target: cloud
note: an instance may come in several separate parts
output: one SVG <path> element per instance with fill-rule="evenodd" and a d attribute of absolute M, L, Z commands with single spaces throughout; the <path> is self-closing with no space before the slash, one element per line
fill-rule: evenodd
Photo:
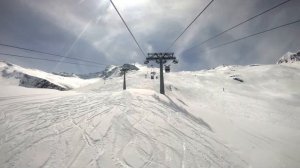
<path fill-rule="evenodd" d="M 107 64 L 121 64 L 129 62 L 143 62 L 145 58 L 139 50 L 114 9 L 110 4 L 110 0 L 75 0 L 69 1 L 53 0 L 49 1 L 21 0 L 0 1 L 0 34 L 2 43 L 14 44 L 34 49 L 68 55 L 73 57 L 89 59 Z M 243 1 L 237 0 L 219 0 L 214 2 L 180 39 L 172 49 L 180 61 L 175 70 L 196 70 L 213 67 L 222 64 L 245 64 L 260 63 L 267 64 L 274 63 L 284 52 L 300 50 L 300 39 L 296 37 L 300 35 L 300 24 L 297 24 L 242 41 L 210 51 L 209 48 L 265 29 L 299 19 L 300 2 L 294 0 L 268 13 L 201 46 L 188 50 L 187 49 L 248 18 L 283 1 L 281 0 L 247 0 Z M 163 0 L 113 0 L 145 52 L 164 52 L 168 47 L 210 0 Z M 87 67 L 83 69 L 76 66 L 50 65 L 40 66 L 33 62 L 25 60 L 14 60 L 21 64 L 41 68 L 50 71 L 67 71 L 80 73 L 94 71 L 94 68 Z M 40 57 L 50 57 L 43 55 L 34 55 Z M 7 51 L 12 49 L 0 48 Z M 13 51 L 20 53 L 22 51 Z"/>

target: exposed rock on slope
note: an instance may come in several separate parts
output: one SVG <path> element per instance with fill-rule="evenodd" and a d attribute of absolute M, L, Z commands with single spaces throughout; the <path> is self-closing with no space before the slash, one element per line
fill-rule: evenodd
<path fill-rule="evenodd" d="M 65 86 L 61 86 L 54 84 L 47 80 L 32 76 L 25 74 L 23 74 L 19 82 L 19 86 L 22 86 L 30 88 L 43 88 L 54 89 L 62 91 L 65 91 L 70 89 L 72 89 Z"/>
<path fill-rule="evenodd" d="M 17 85 L 30 88 L 43 88 L 54 89 L 62 91 L 68 90 L 76 88 L 90 84 L 98 80 L 99 79 L 91 79 L 87 80 L 81 79 L 75 75 L 74 74 L 71 76 L 66 73 L 60 73 L 63 75 L 57 75 L 38 70 L 25 68 L 5 62 L 6 61 L 0 61 L 0 80 L 3 81 L 2 84 L 5 83 L 9 85 Z"/>
<path fill-rule="evenodd" d="M 122 66 L 116 66 L 112 65 L 107 67 L 106 68 L 102 73 L 101 77 L 103 78 L 107 78 L 117 76 L 121 76 L 122 74 L 122 72 L 120 71 L 123 67 L 127 67 L 126 68 L 130 70 L 128 71 L 135 71 L 140 69 L 134 65 L 129 64 L 125 64 Z"/>
<path fill-rule="evenodd" d="M 289 52 L 282 56 L 277 62 L 277 64 L 286 63 L 292 63 L 298 61 L 300 61 L 300 51 L 297 53 L 293 53 Z"/>

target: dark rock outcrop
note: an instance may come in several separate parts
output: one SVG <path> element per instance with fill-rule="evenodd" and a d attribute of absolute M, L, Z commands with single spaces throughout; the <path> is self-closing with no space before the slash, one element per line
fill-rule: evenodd
<path fill-rule="evenodd" d="M 43 88 L 54 89 L 58 90 L 63 91 L 69 90 L 70 88 L 59 86 L 50 82 L 47 80 L 32 76 L 26 74 L 25 73 L 21 79 L 20 78 L 19 86 L 27 87 L 32 88 Z"/>

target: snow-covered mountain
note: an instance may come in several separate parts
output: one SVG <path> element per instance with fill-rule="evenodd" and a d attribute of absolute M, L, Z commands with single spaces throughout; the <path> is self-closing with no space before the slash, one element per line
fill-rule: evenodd
<path fill-rule="evenodd" d="M 136 71 L 140 69 L 134 65 L 129 64 L 125 64 L 121 66 L 117 66 L 111 65 L 112 66 L 107 66 L 103 72 L 101 73 L 100 77 L 104 78 L 105 79 L 114 77 L 118 77 L 122 75 L 121 69 L 123 68 L 123 67 L 128 69 L 130 71 Z"/>
<path fill-rule="evenodd" d="M 117 77 L 122 75 L 120 69 L 124 66 L 128 67 L 131 70 L 138 70 L 137 66 L 126 64 L 122 66 L 115 66 L 113 65 L 106 67 L 104 71 L 100 72 L 93 73 L 87 74 L 82 74 L 64 73 L 66 72 L 58 73 L 48 73 L 40 70 L 24 68 L 4 61 L 0 61 L 0 71 L 1 73 L 0 80 L 3 80 L 2 83 L 17 85 L 25 87 L 34 88 L 43 88 L 54 89 L 63 91 L 78 88 L 95 82 L 101 80 L 100 78 L 107 79 L 105 78 Z"/>
<path fill-rule="evenodd" d="M 95 82 L 99 80 L 98 79 L 94 79 L 86 80 L 81 79 L 75 75 L 69 76 L 65 74 L 62 76 L 57 74 L 53 74 L 38 70 L 34 69 L 24 68 L 4 61 L 0 61 L 0 82 L 1 84 L 12 85 L 17 85 L 32 88 L 44 88 L 60 90 L 64 91 L 84 86 Z"/>
<path fill-rule="evenodd" d="M 47 89 L 37 89 L 1 84 L 5 80 L 0 80 L 0 167 L 7 168 L 25 167 L 29 168 L 42 167 L 66 167 L 75 168 L 80 167 L 95 168 L 99 167 L 110 168 L 128 167 L 135 168 L 145 167 L 150 168 L 197 168 L 201 167 L 222 168 L 265 168 L 300 167 L 300 145 L 300 86 L 300 61 L 291 64 L 236 66 L 221 66 L 215 69 L 192 72 L 173 72 L 165 74 L 166 95 L 159 94 L 159 80 L 144 77 L 150 71 L 159 71 L 155 68 L 151 69 L 141 65 L 136 65 L 140 71 L 130 71 L 127 76 L 127 91 L 122 91 L 122 84 L 123 80 L 115 66 L 108 67 L 105 71 L 106 79 L 99 78 L 90 84 L 79 87 L 70 91 L 61 92 Z"/>
<path fill-rule="evenodd" d="M 289 52 L 282 56 L 277 62 L 277 64 L 286 63 L 292 63 L 298 61 L 300 61 L 300 51 L 297 53 L 293 53 Z"/>
<path fill-rule="evenodd" d="M 77 74 L 64 72 L 53 72 L 54 76 L 55 75 L 66 77 L 78 77 Z"/>
<path fill-rule="evenodd" d="M 135 66 L 136 65 L 127 64 L 123 64 L 125 65 L 119 66 L 111 65 L 106 67 L 103 71 L 99 72 L 97 72 L 86 74 L 78 74 L 62 72 L 60 73 L 53 73 L 53 74 L 62 76 L 67 77 L 78 77 L 84 79 L 102 78 L 105 79 L 113 77 L 118 77 L 122 75 L 121 69 L 124 67 L 125 67 L 131 71 L 136 71 L 140 69 Z"/>

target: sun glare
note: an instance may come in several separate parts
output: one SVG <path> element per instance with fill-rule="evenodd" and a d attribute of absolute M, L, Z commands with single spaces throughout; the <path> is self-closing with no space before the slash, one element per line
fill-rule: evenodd
<path fill-rule="evenodd" d="M 114 1 L 119 8 L 124 9 L 134 8 L 142 5 L 146 3 L 149 0 L 114 0 Z"/>

